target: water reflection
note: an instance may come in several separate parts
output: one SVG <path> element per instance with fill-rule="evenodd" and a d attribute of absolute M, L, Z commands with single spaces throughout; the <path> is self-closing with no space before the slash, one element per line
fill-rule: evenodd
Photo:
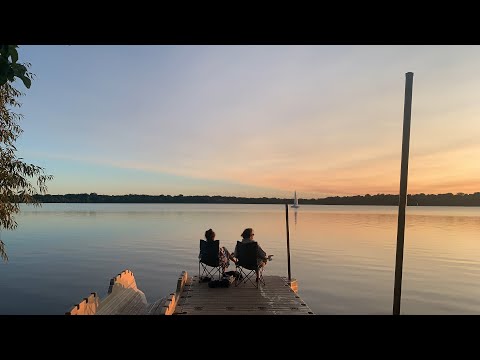
<path fill-rule="evenodd" d="M 101 297 L 107 292 L 109 278 L 127 268 L 133 270 L 139 287 L 150 302 L 169 293 L 176 287 L 176 280 L 182 269 L 194 274 L 198 271 L 198 241 L 209 227 L 214 229 L 223 246 L 232 249 L 244 228 L 255 228 L 255 236 L 267 253 L 275 255 L 274 260 L 268 263 L 265 274 L 287 275 L 285 206 L 275 205 L 163 204 L 46 204 L 40 209 L 27 208 L 18 218 L 19 228 L 14 232 L 3 232 L 2 239 L 6 242 L 10 260 L 9 264 L 0 263 L 2 296 L 0 300 L 0 314 L 61 314 L 92 291 L 98 292 Z M 317 314 L 390 314 L 392 310 L 397 222 L 396 207 L 326 206 L 305 206 L 300 219 L 298 209 L 293 212 L 294 225 L 290 233 L 292 276 L 299 280 L 300 295 Z M 480 244 L 476 241 L 480 228 L 480 209 L 408 207 L 407 211 L 402 296 L 402 312 L 410 314 L 480 314 Z"/>

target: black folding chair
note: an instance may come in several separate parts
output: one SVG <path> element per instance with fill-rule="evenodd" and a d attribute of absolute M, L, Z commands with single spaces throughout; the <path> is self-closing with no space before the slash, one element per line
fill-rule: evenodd
<path fill-rule="evenodd" d="M 235 282 L 235 286 L 237 286 L 243 282 L 244 284 L 248 281 L 258 288 L 258 283 L 265 285 L 263 277 L 263 266 L 258 266 L 257 259 L 258 243 L 254 242 L 244 243 L 237 241 L 236 252 L 237 250 L 237 257 L 236 270 L 240 276 L 237 276 Z M 259 280 L 254 282 L 252 278 L 255 274 L 255 280 L 257 272 Z"/>
<path fill-rule="evenodd" d="M 200 240 L 200 248 L 199 271 L 199 280 L 207 276 L 213 279 L 218 272 L 218 279 L 221 279 L 222 272 L 222 268 L 219 261 L 219 240 L 209 241 L 204 240 Z"/>

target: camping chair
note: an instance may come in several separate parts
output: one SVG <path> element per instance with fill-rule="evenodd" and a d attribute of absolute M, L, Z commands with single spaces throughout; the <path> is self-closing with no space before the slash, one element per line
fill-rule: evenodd
<path fill-rule="evenodd" d="M 219 240 L 210 241 L 208 242 L 205 240 L 200 240 L 200 249 L 199 270 L 199 280 L 207 276 L 212 279 L 218 272 L 218 279 L 220 280 L 222 273 L 222 268 L 219 261 Z"/>
<path fill-rule="evenodd" d="M 264 286 L 265 284 L 263 277 L 263 266 L 258 266 L 257 259 L 258 243 L 254 242 L 244 243 L 237 241 L 237 245 L 236 247 L 238 260 L 236 264 L 236 271 L 241 275 L 236 277 L 235 286 L 238 286 L 241 282 L 245 283 L 249 281 L 256 287 L 258 288 L 258 282 L 261 282 Z M 259 281 L 257 282 L 252 280 L 252 277 L 255 276 L 258 270 Z"/>

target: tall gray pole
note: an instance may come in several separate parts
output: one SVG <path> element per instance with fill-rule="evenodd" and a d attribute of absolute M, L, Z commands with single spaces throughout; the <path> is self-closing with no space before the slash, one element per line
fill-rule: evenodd
<path fill-rule="evenodd" d="M 403 135 L 402 146 L 401 172 L 400 185 L 399 205 L 398 218 L 397 241 L 396 255 L 395 278 L 394 292 L 393 315 L 399 315 L 400 313 L 401 296 L 404 246 L 405 220 L 405 214 L 407 198 L 407 184 L 408 172 L 409 150 L 410 135 L 411 113 L 412 99 L 413 77 L 413 72 L 408 72 L 406 75 L 405 94 L 404 109 Z"/>

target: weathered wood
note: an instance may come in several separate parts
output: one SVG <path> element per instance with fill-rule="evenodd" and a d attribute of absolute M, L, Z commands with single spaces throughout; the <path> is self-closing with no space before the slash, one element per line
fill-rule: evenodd
<path fill-rule="evenodd" d="M 138 289 L 133 272 L 129 270 L 125 270 L 111 279 L 107 297 L 100 304 L 95 315 L 137 315 L 146 314 L 148 304 L 144 293 Z"/>
<path fill-rule="evenodd" d="M 238 287 L 232 286 L 228 288 L 209 288 L 207 283 L 200 283 L 198 277 L 189 278 L 187 272 L 183 271 L 177 282 L 175 292 L 150 304 L 146 300 L 145 294 L 137 288 L 135 278 L 131 270 L 126 270 L 111 279 L 106 298 L 101 301 L 95 292 L 72 308 L 66 315 L 206 315 L 303 315 L 314 314 L 311 310 L 296 293 L 298 289 L 298 282 L 293 279 L 290 283 L 286 277 L 272 276 L 265 276 L 266 286 L 261 285 L 257 288 L 248 282 Z"/>
<path fill-rule="evenodd" d="M 180 296 L 176 305 L 176 309 L 173 314 L 176 315 L 288 315 L 308 315 L 314 313 L 301 298 L 296 293 L 293 288 L 298 289 L 298 284 L 295 279 L 290 284 L 287 279 L 277 276 L 264 276 L 266 286 L 260 285 L 258 289 L 251 284 L 247 283 L 239 287 L 231 286 L 227 288 L 209 288 L 207 283 L 200 282 L 197 276 L 188 279 Z"/>
<path fill-rule="evenodd" d="M 295 293 L 298 293 L 298 282 L 296 279 L 292 279 L 289 282 L 287 278 L 283 278 L 284 280 Z"/>
<path fill-rule="evenodd" d="M 100 300 L 96 293 L 94 292 L 88 297 L 83 299 L 80 303 L 75 305 L 71 310 L 65 313 L 67 315 L 91 315 L 95 314 L 99 305 L 100 301 Z"/>
<path fill-rule="evenodd" d="M 188 277 L 188 273 L 185 271 L 183 271 L 177 282 L 176 292 L 169 295 L 166 300 L 160 311 L 160 315 L 170 315 L 174 314 L 178 301 L 183 291 L 186 281 L 187 283 Z"/>
<path fill-rule="evenodd" d="M 161 315 L 161 311 L 166 302 L 167 299 L 164 297 L 151 304 L 148 305 L 146 312 L 147 315 Z"/>
<path fill-rule="evenodd" d="M 110 285 L 108 290 L 108 294 L 111 294 L 115 289 L 128 288 L 137 288 L 136 282 L 134 277 L 133 272 L 127 269 L 123 271 L 116 276 L 111 279 L 110 281 Z"/>
<path fill-rule="evenodd" d="M 94 293 L 75 306 L 69 311 L 64 314 L 69 315 L 132 315 L 147 314 L 147 310 L 152 313 L 158 313 L 158 306 L 164 303 L 159 301 L 149 306 L 144 293 L 138 289 L 133 272 L 129 270 L 124 270 L 110 280 L 108 291 L 108 295 L 102 300 Z"/>
<path fill-rule="evenodd" d="M 108 291 L 108 295 L 101 301 L 95 292 L 71 309 L 66 315 L 130 315 L 145 314 L 147 309 L 147 301 L 144 293 L 137 288 L 136 282 L 133 274 L 130 270 L 126 270 L 111 279 Z"/>

